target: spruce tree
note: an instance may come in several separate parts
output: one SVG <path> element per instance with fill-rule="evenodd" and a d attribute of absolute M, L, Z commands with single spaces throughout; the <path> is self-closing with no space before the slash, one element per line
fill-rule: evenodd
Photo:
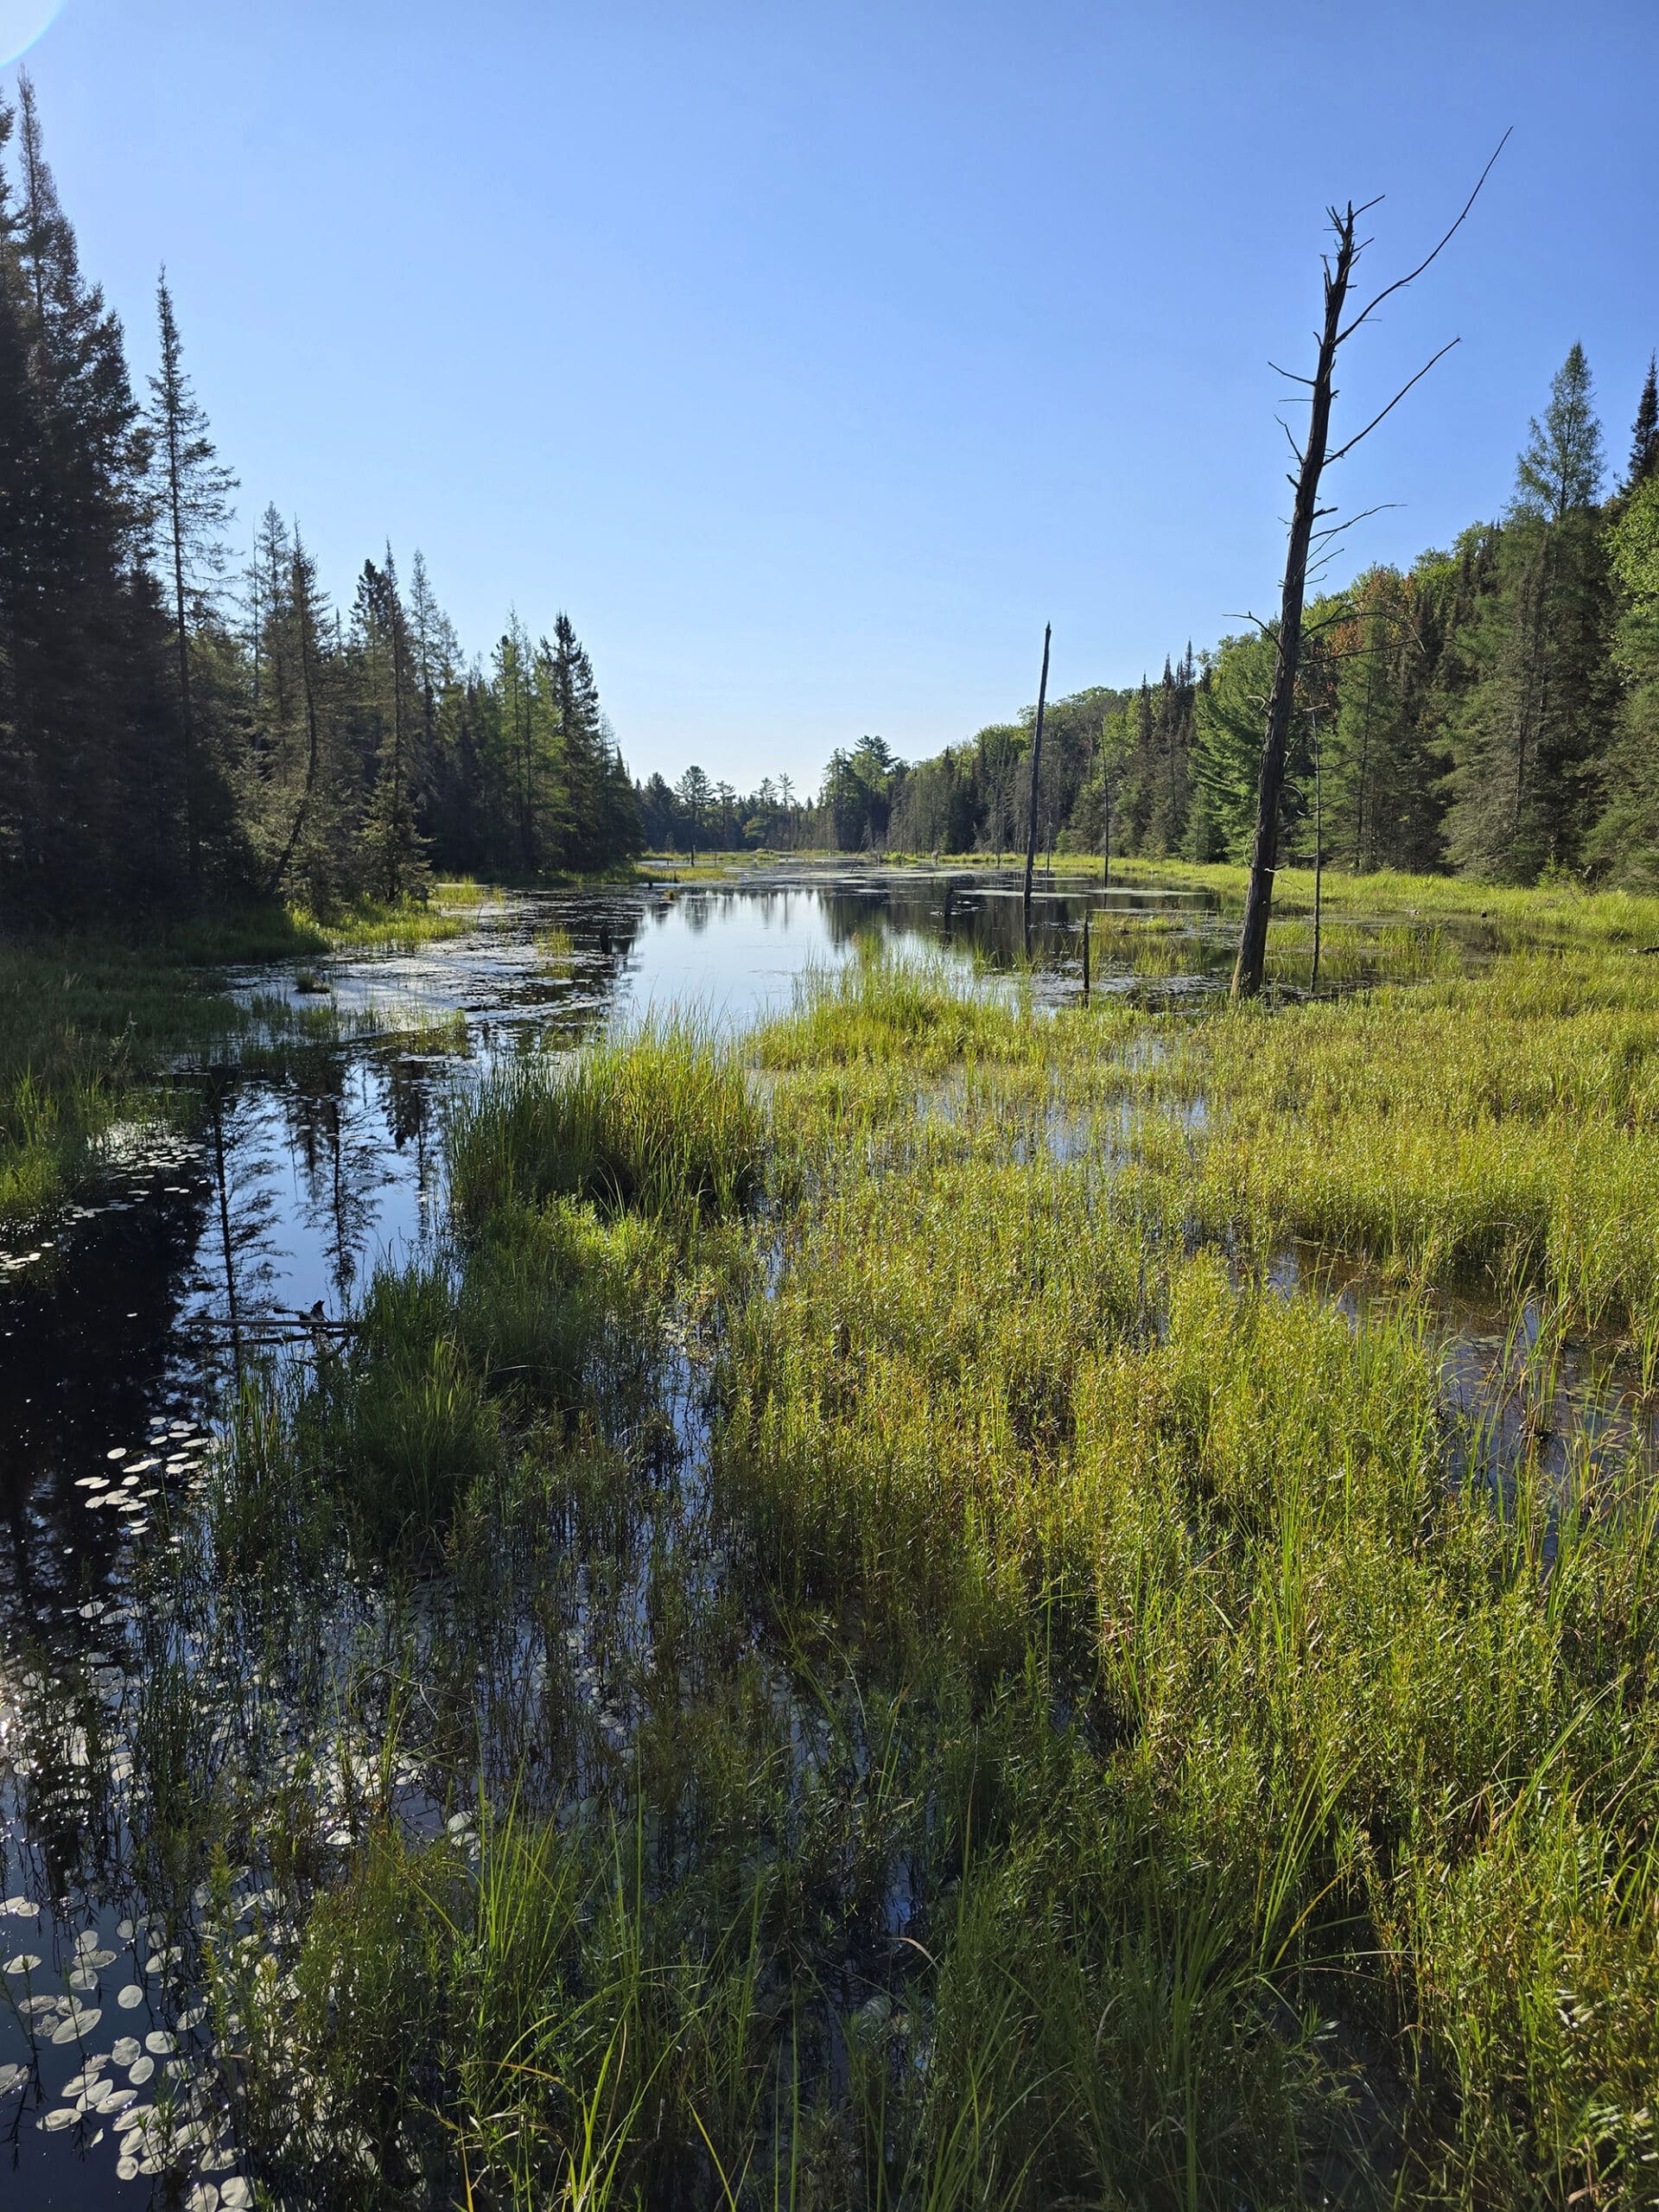
<path fill-rule="evenodd" d="M 1517 459 L 1513 514 L 1557 523 L 1572 512 L 1592 505 L 1599 496 L 1604 469 L 1601 427 L 1594 410 L 1592 379 L 1582 346 L 1575 341 L 1552 383 L 1551 398 L 1541 423 L 1535 416 L 1529 423 L 1528 442 Z"/>
<path fill-rule="evenodd" d="M 1474 872 L 1528 883 L 1548 870 L 1579 868 L 1586 836 L 1600 806 L 1599 774 L 1611 733 L 1615 688 L 1609 652 L 1613 609 L 1599 499 L 1603 474 L 1602 442 L 1583 348 L 1575 343 L 1556 377 L 1543 421 L 1533 420 L 1517 464 L 1515 497 L 1496 546 L 1491 589 L 1477 604 L 1468 645 L 1476 676 L 1458 712 L 1448 842 L 1454 861 Z"/>
<path fill-rule="evenodd" d="M 229 521 L 228 496 L 237 479 L 219 462 L 206 417 L 183 370 L 181 343 L 164 267 L 156 283 L 160 366 L 149 381 L 152 397 L 148 416 L 153 490 L 160 523 L 165 588 L 169 601 L 177 676 L 188 879 L 193 893 L 199 890 L 200 877 L 200 821 L 203 802 L 191 668 L 191 618 L 200 620 L 226 560 L 222 535 Z"/>
<path fill-rule="evenodd" d="M 129 379 L 119 322 L 80 272 L 76 244 L 45 161 L 32 86 L 20 78 L 19 194 L 4 203 L 3 364 L 14 386 L 6 411 L 4 466 L 19 504 L 0 527 L 9 710 L 10 813 L 22 801 L 7 893 L 43 915 L 66 915 L 111 899 L 153 899 L 164 892 L 172 864 L 179 817 L 178 780 L 164 757 L 165 709 L 157 687 L 162 614 L 147 572 L 144 442 Z"/>
<path fill-rule="evenodd" d="M 1632 429 L 1632 445 L 1625 480 L 1621 488 L 1625 495 L 1632 494 L 1659 470 L 1659 382 L 1656 378 L 1656 356 L 1651 354 Z"/>

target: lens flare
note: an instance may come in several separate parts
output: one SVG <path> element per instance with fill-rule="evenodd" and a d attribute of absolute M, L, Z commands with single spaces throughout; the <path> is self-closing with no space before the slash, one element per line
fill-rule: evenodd
<path fill-rule="evenodd" d="M 62 0 L 0 0 L 0 64 L 13 62 L 24 55 L 50 25 L 62 4 Z"/>

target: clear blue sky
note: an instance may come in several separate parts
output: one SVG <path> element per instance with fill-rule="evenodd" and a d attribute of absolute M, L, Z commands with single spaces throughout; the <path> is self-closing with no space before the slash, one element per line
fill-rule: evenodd
<path fill-rule="evenodd" d="M 1659 6 L 1652 0 L 1390 0 L 1371 10 L 1193 0 L 702 2 L 468 0 L 64 0 L 29 50 L 52 159 L 87 264 L 125 315 L 137 369 L 149 366 L 154 270 L 167 260 L 194 378 L 251 517 L 270 498 L 302 520 L 337 594 L 388 536 L 404 560 L 418 543 L 469 648 L 487 650 L 512 601 L 537 629 L 565 606 L 593 651 L 602 692 L 635 772 L 701 764 L 746 787 L 770 770 L 814 781 L 832 747 L 874 730 L 914 758 L 1033 698 L 1043 620 L 1055 623 L 1054 686 L 1127 681 L 1274 595 L 1287 498 L 1271 357 L 1306 366 L 1325 201 L 1385 193 L 1367 273 L 1379 281 L 1409 265 L 1450 218 L 1506 124 L 1516 132 L 1465 232 L 1351 359 L 1338 417 L 1352 425 L 1448 336 L 1464 341 L 1342 473 L 1348 506 L 1402 503 L 1353 533 L 1354 561 L 1406 558 L 1504 505 L 1517 445 L 1573 339 L 1586 344 L 1618 464 L 1659 319 Z M 0 51 L 38 23 L 48 0 L 0 0 Z"/>

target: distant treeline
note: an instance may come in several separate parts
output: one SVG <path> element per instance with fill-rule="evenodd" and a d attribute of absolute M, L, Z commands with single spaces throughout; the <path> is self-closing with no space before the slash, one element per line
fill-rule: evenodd
<path fill-rule="evenodd" d="M 1288 859 L 1311 858 L 1317 831 L 1332 865 L 1459 871 L 1516 883 L 1561 874 L 1632 884 L 1659 883 L 1659 399 L 1650 364 L 1618 488 L 1605 498 L 1607 472 L 1585 355 L 1573 346 L 1518 459 L 1514 493 L 1503 521 L 1471 526 L 1448 552 L 1426 552 L 1407 571 L 1380 566 L 1311 605 L 1282 847 Z M 1257 766 L 1274 645 L 1265 632 L 1166 660 L 1160 677 L 1126 691 L 1094 688 L 1048 706 L 1037 827 L 1041 845 L 1098 854 L 1108 830 L 1114 852 L 1205 861 L 1245 858 L 1254 828 Z M 657 777 L 640 791 L 641 819 L 652 845 L 827 844 L 842 849 L 1011 852 L 1027 842 L 1033 709 L 908 767 L 876 737 L 834 755 L 816 797 L 798 804 L 781 779 L 743 798 L 692 769 L 674 790 Z"/>
<path fill-rule="evenodd" d="M 299 530 L 268 507 L 245 575 L 228 575 L 229 477 L 189 385 L 165 278 L 158 288 L 159 365 L 143 406 L 133 393 L 120 323 L 85 276 L 44 156 L 33 92 L 24 79 L 17 112 L 0 105 L 0 912 L 48 923 L 120 909 L 283 893 L 324 907 L 363 894 L 394 899 L 418 893 L 432 868 L 528 874 L 596 869 L 628 859 L 640 845 L 636 797 L 601 708 L 590 662 L 564 615 L 542 637 L 512 618 L 486 666 L 467 664 L 417 552 L 404 582 L 391 555 L 365 562 L 346 607 L 328 600 Z"/>

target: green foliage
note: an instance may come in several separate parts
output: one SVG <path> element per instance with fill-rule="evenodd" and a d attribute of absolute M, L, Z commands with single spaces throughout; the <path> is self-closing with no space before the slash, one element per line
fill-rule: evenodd
<path fill-rule="evenodd" d="M 453 1194 L 461 1219 L 476 1224 L 512 1203 L 535 1205 L 555 1196 L 588 1197 L 606 1209 L 632 1208 L 675 1221 L 740 1209 L 759 1195 L 764 1165 L 765 1121 L 735 1056 L 690 1017 L 674 1016 L 563 1060 L 524 1058 L 491 1077 L 454 1111 L 449 1134 Z"/>

